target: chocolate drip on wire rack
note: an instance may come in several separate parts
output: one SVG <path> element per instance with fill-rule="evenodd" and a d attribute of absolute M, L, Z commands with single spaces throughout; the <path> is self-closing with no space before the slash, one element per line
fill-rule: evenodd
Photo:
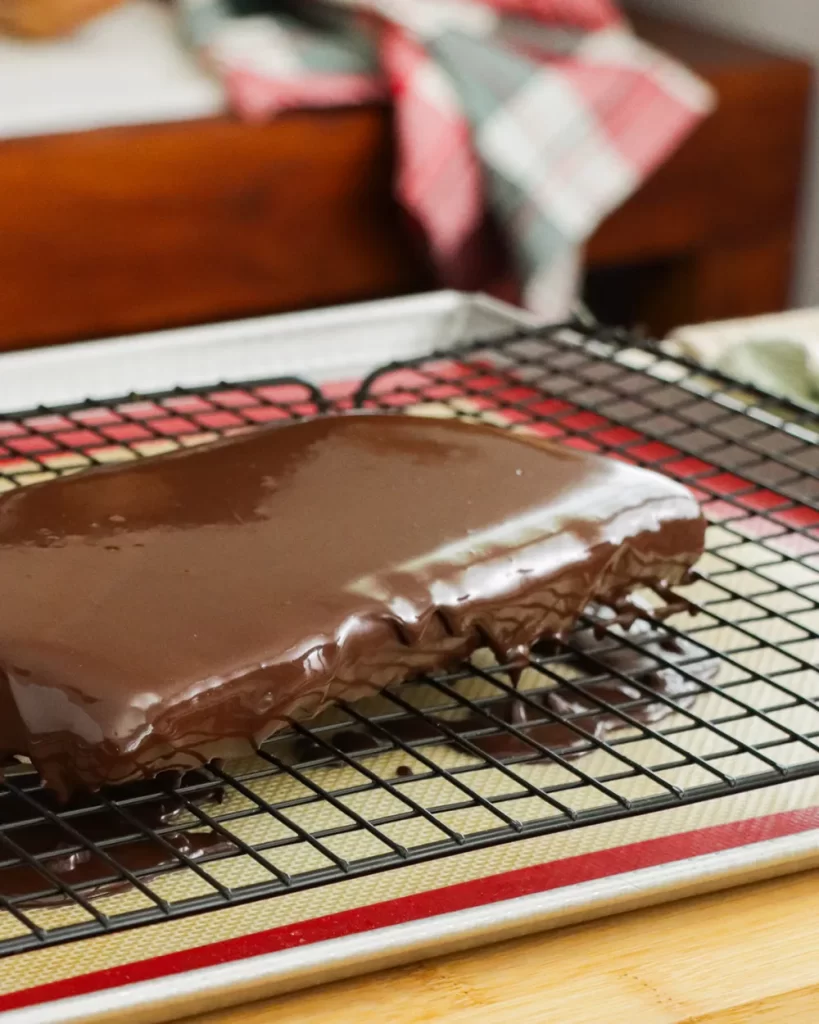
<path fill-rule="evenodd" d="M 31 869 L 42 888 L 0 900 L 0 955 L 276 895 L 528 836 L 549 834 L 819 774 L 819 679 L 814 648 L 819 641 L 819 450 L 814 412 L 661 353 L 644 339 L 582 321 L 511 332 L 377 370 L 356 388 L 328 393 L 295 378 L 231 383 L 19 413 L 0 420 L 0 486 L 207 439 L 218 434 L 356 407 L 411 411 L 430 402 L 452 414 L 481 418 L 670 473 L 695 488 L 714 527 L 706 577 L 682 588 L 697 617 L 678 616 L 680 594 L 659 593 L 669 616 L 653 607 L 593 608 L 570 637 L 534 646 L 516 690 L 507 666 L 479 661 L 370 700 L 346 705 L 261 747 L 253 764 L 209 765 L 173 790 L 179 817 L 160 824 L 148 807 L 163 798 L 155 792 L 103 792 L 83 806 L 52 806 L 24 765 L 11 769 L 0 797 L 0 870 Z M 62 879 L 48 864 L 73 852 L 109 873 L 85 881 Z M 126 850 L 133 843 L 158 843 L 167 859 L 162 887 L 156 886 L 156 867 L 129 862 Z M 136 910 L 100 893 L 100 885 L 130 885 L 143 901 Z M 215 842 L 200 856 L 169 838 L 180 830 Z M 63 837 L 51 847 L 26 848 L 25 836 L 54 829 Z M 236 852 L 254 869 L 239 878 L 219 870 Z M 119 823 L 116 834 L 102 840 L 90 822 L 108 814 Z M 339 842 L 366 838 L 368 855 L 339 854 Z M 424 825 L 426 839 L 413 846 L 402 823 Z M 56 898 L 77 908 L 74 918 L 43 904 Z M 174 894 L 174 877 L 192 878 L 197 885 Z M 335 742 L 344 731 L 357 737 L 351 750 Z M 445 785 L 433 799 L 422 797 L 430 783 Z M 489 769 L 497 783 L 490 792 L 480 780 Z"/>

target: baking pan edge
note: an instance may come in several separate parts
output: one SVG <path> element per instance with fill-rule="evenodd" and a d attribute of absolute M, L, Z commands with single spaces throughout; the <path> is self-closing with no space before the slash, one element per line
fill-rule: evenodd
<path fill-rule="evenodd" d="M 4 1024 L 103 1024 L 127 1019 L 130 1024 L 150 1024 L 215 1010 L 409 962 L 686 897 L 790 873 L 819 865 L 819 829 L 667 864 L 663 864 L 550 891 L 331 940 L 90 994 L 42 1004 L 2 1014 Z"/>

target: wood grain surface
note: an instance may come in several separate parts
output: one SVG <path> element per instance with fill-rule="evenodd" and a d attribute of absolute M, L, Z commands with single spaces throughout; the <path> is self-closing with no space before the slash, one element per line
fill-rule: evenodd
<path fill-rule="evenodd" d="M 185 1024 L 347 1024 L 637 1024 L 814 1024 L 819 1017 L 819 870 L 697 898 L 458 955 L 433 960 L 231 1010 L 189 1018 Z"/>
<path fill-rule="evenodd" d="M 146 125 L 0 141 L 0 196 L 15 198 L 0 205 L 0 348 L 159 328 L 382 296 L 419 289 L 428 283 L 402 230 L 398 209 L 391 197 L 391 119 L 385 107 L 296 113 L 267 124 L 240 123 L 226 117 L 163 125 Z"/>

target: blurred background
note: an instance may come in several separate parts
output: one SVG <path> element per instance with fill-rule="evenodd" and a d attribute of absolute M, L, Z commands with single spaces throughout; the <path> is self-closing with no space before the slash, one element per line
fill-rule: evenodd
<path fill-rule="evenodd" d="M 664 335 L 677 326 L 819 304 L 819 195 L 812 59 L 819 55 L 819 4 L 810 0 L 637 0 L 623 7 L 610 0 L 179 0 L 0 0 L 0 351 L 410 293 L 442 286 L 488 291 L 558 317 L 581 295 L 599 317 Z"/>

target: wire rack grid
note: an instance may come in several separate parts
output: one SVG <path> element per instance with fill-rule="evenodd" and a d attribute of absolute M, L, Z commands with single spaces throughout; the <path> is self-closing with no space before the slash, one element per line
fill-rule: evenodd
<path fill-rule="evenodd" d="M 0 929 L 0 955 L 297 890 L 531 835 L 557 832 L 819 773 L 819 451 L 815 421 L 808 410 L 738 386 L 623 335 L 578 322 L 466 345 L 461 349 L 383 368 L 361 382 L 319 389 L 293 377 L 35 411 L 0 420 L 0 490 L 209 441 L 224 434 L 360 406 L 485 421 L 660 470 L 690 484 L 712 523 L 699 577 L 679 590 L 693 610 L 660 622 L 651 616 L 658 596 L 645 594 L 645 617 L 628 631 L 588 617 L 567 642 L 536 646 L 516 690 L 506 669 L 482 651 L 456 672 L 422 679 L 375 698 L 343 704 L 274 738 L 246 761 L 205 767 L 176 785 L 137 785 L 60 806 L 23 765 L 10 770 L 0 794 Z M 42 882 L 17 895 L 8 881 L 32 870 Z M 65 864 L 89 866 L 86 881 L 68 880 Z M 140 855 L 151 847 L 151 867 Z M 526 714 L 509 716 L 512 703 Z"/>

